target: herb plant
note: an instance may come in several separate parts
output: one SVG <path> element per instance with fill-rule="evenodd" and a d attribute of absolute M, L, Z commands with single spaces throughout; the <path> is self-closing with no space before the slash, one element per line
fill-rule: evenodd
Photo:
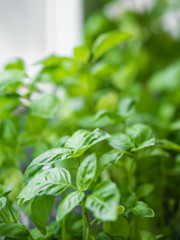
<path fill-rule="evenodd" d="M 125 12 L 122 19 L 111 19 L 102 12 L 95 13 L 87 21 L 85 28 L 85 45 L 76 47 L 72 58 L 53 55 L 34 64 L 41 68 L 33 78 L 26 73 L 26 67 L 23 59 L 17 59 L 6 64 L 0 74 L 0 239 L 6 240 L 17 239 L 49 239 L 118 240 L 180 239 L 179 227 L 180 215 L 179 205 L 180 193 L 178 189 L 180 168 L 180 151 L 179 92 L 180 88 L 179 81 L 180 74 L 177 50 L 180 41 L 172 37 L 168 32 L 160 31 L 152 32 L 151 27 L 152 19 L 159 22 L 170 3 L 160 5 L 157 0 L 149 13 Z"/>

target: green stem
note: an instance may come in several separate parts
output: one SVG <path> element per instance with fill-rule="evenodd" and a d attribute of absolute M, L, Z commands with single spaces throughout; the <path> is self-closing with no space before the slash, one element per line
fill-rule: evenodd
<path fill-rule="evenodd" d="M 14 222 L 15 222 L 16 224 L 17 220 L 14 214 L 8 201 L 7 199 L 7 206 L 12 217 Z"/>
<path fill-rule="evenodd" d="M 82 205 L 82 210 L 83 224 L 83 240 L 84 240 L 88 239 L 86 237 L 86 212 L 85 205 L 85 201 L 83 198 Z"/>
<path fill-rule="evenodd" d="M 66 231 L 65 220 L 65 216 L 62 221 L 62 240 L 66 240 Z"/>
<path fill-rule="evenodd" d="M 18 211 L 16 219 L 16 221 L 17 223 L 20 215 L 20 214 L 22 206 L 23 205 L 20 205 Z"/>
<path fill-rule="evenodd" d="M 89 238 L 90 227 L 91 227 L 89 218 L 87 209 L 85 209 L 85 213 L 87 222 L 86 237 L 86 240 L 90 239 Z"/>
<path fill-rule="evenodd" d="M 91 227 L 94 223 L 95 222 L 99 219 L 95 218 L 90 224 Z"/>

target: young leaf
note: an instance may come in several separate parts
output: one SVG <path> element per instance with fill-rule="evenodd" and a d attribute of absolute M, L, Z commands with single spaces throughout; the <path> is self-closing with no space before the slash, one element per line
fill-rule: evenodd
<path fill-rule="evenodd" d="M 46 227 L 48 218 L 52 210 L 54 203 L 54 196 L 42 195 L 44 196 L 39 196 L 34 199 L 31 205 L 31 217 L 33 222 L 39 231 L 44 235 L 46 234 Z"/>
<path fill-rule="evenodd" d="M 128 135 L 119 133 L 115 133 L 117 134 L 113 134 L 111 138 L 108 139 L 109 144 L 114 148 L 119 150 L 123 151 L 131 149 L 134 145 L 131 139 Z"/>
<path fill-rule="evenodd" d="M 14 59 L 6 64 L 4 67 L 5 70 L 15 69 L 18 70 L 25 70 L 25 65 L 23 60 L 19 58 L 15 58 L 17 59 Z"/>
<path fill-rule="evenodd" d="M 89 196 L 88 197 L 85 203 L 85 207 L 92 212 L 95 217 L 103 221 L 115 221 L 117 218 L 118 214 L 117 210 L 120 198 L 120 195 L 118 189 L 115 184 L 116 183 L 108 182 L 102 182 L 96 186 L 93 191 L 91 195 Z"/>
<path fill-rule="evenodd" d="M 67 141 L 65 145 L 66 148 L 69 148 L 73 150 L 74 152 L 73 157 L 77 157 L 81 155 L 88 149 L 92 146 L 99 142 L 104 140 L 110 137 L 111 136 L 107 133 L 97 128 L 93 131 L 92 132 L 85 130 L 79 130 L 72 135 Z"/>
<path fill-rule="evenodd" d="M 122 99 L 121 100 L 117 108 L 117 112 L 122 116 L 124 117 L 128 117 L 129 116 L 135 112 L 135 106 L 136 100 L 132 98 L 128 97 Z"/>
<path fill-rule="evenodd" d="M 5 197 L 0 197 L 0 210 L 4 208 L 6 204 L 6 200 L 7 201 Z"/>
<path fill-rule="evenodd" d="M 144 142 L 150 139 L 152 134 L 152 131 L 150 127 L 144 124 L 134 124 L 134 125 L 126 129 L 126 132 L 129 137 L 133 140 L 134 140 L 135 144 L 136 145 L 138 146 Z"/>
<path fill-rule="evenodd" d="M 111 31 L 113 32 L 108 32 L 101 35 L 97 38 L 93 46 L 93 49 L 92 49 L 94 57 L 98 58 L 99 57 L 105 53 L 105 52 L 119 44 L 121 42 L 130 38 L 131 36 L 131 34 L 126 33 L 122 33 L 118 31 Z"/>
<path fill-rule="evenodd" d="M 131 149 L 132 152 L 135 152 L 148 147 L 154 146 L 156 142 L 155 138 L 151 138 L 151 139 L 145 141 L 138 146 L 138 147 Z"/>
<path fill-rule="evenodd" d="M 78 169 L 76 177 L 76 182 L 77 186 L 80 191 L 84 191 L 88 189 L 88 188 L 91 184 L 94 179 L 96 173 L 96 169 L 97 159 L 95 154 L 93 153 L 85 158 Z"/>
<path fill-rule="evenodd" d="M 77 60 L 83 62 L 87 62 L 90 56 L 90 54 L 89 50 L 85 47 L 81 46 L 82 47 L 78 47 L 74 48 L 74 55 Z"/>
<path fill-rule="evenodd" d="M 14 185 L 14 183 L 9 184 L 5 189 L 4 188 L 1 194 L 0 195 L 4 196 L 8 196 L 10 192 L 11 192 Z"/>
<path fill-rule="evenodd" d="M 136 205 L 132 208 L 132 212 L 136 215 L 142 216 L 145 217 L 153 217 L 155 216 L 154 211 L 150 208 L 149 208 L 147 204 L 141 201 L 137 201 Z"/>
<path fill-rule="evenodd" d="M 59 101 L 57 97 L 55 95 L 51 94 L 46 94 L 42 96 L 41 99 L 37 100 L 31 100 L 30 111 L 31 109 L 31 115 L 36 116 L 38 116 L 44 118 L 50 118 L 54 117 L 58 109 L 59 105 Z"/>
<path fill-rule="evenodd" d="M 58 208 L 57 217 L 57 221 L 61 221 L 64 217 L 67 214 L 81 202 L 85 195 L 83 192 L 80 192 L 76 191 L 71 193 L 70 193 L 60 204 Z"/>
<path fill-rule="evenodd" d="M 71 179 L 70 173 L 65 169 L 61 168 L 54 168 L 42 172 L 34 177 L 25 187 L 21 192 L 18 197 L 19 201 L 25 202 L 31 199 L 36 196 L 47 195 L 51 195 L 55 196 L 59 194 L 65 190 L 70 185 Z"/>
<path fill-rule="evenodd" d="M 24 224 L 16 223 L 0 223 L 0 236 L 9 237 L 11 238 L 15 238 L 21 240 L 21 239 L 24 240 L 28 238 L 29 234 L 28 230 L 27 230 L 26 226 L 22 225 Z"/>
<path fill-rule="evenodd" d="M 123 156 L 123 151 L 117 150 L 113 150 L 111 151 L 106 153 L 102 156 L 101 157 L 98 162 L 97 169 L 96 177 L 98 177 L 101 172 L 105 169 L 114 164 Z"/>

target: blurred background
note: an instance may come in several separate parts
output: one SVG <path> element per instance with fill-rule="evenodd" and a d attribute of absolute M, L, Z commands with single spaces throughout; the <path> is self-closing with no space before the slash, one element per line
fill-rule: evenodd
<path fill-rule="evenodd" d="M 180 9 L 176 7 L 179 1 L 177 0 L 160 1 L 152 0 L 97 0 L 70 0 L 66 1 L 62 0 L 14 0 L 0 0 L 0 66 L 14 57 L 20 57 L 26 60 L 28 64 L 30 64 L 52 53 L 54 53 L 66 56 L 71 56 L 72 54 L 73 47 L 81 44 L 83 40 L 83 28 L 85 23 L 89 16 L 98 11 L 103 13 L 104 17 L 96 16 L 93 28 L 98 27 L 98 24 L 106 24 L 105 29 L 108 28 L 108 23 L 119 20 L 120 22 L 123 21 L 123 14 L 128 11 L 130 11 L 142 15 L 150 15 L 156 4 L 156 11 L 151 17 L 146 28 L 154 34 L 160 34 L 162 31 L 170 33 L 174 40 L 179 40 Z M 137 18 L 136 21 L 141 20 Z M 109 22 L 106 22 L 108 18 Z"/>

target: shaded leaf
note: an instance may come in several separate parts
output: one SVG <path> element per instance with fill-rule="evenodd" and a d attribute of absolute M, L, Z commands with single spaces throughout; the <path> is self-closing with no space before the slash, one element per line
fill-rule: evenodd
<path fill-rule="evenodd" d="M 130 232 L 128 221 L 124 218 L 126 217 L 120 216 L 119 216 L 117 221 L 113 222 L 104 222 L 103 227 L 104 232 L 109 234 L 111 236 L 115 237 L 119 236 L 125 238 L 127 238 L 129 235 L 129 230 Z"/>
<path fill-rule="evenodd" d="M 39 196 L 34 199 L 31 205 L 31 218 L 33 222 L 39 231 L 44 235 L 46 234 L 46 227 L 48 218 L 52 210 L 54 203 L 54 196 L 42 195 L 44 196 Z"/>
<path fill-rule="evenodd" d="M 9 237 L 20 239 L 24 240 L 28 238 L 29 234 L 28 230 L 27 230 L 26 226 L 22 225 L 24 224 L 16 223 L 1 223 L 0 226 L 0 236 Z"/>

